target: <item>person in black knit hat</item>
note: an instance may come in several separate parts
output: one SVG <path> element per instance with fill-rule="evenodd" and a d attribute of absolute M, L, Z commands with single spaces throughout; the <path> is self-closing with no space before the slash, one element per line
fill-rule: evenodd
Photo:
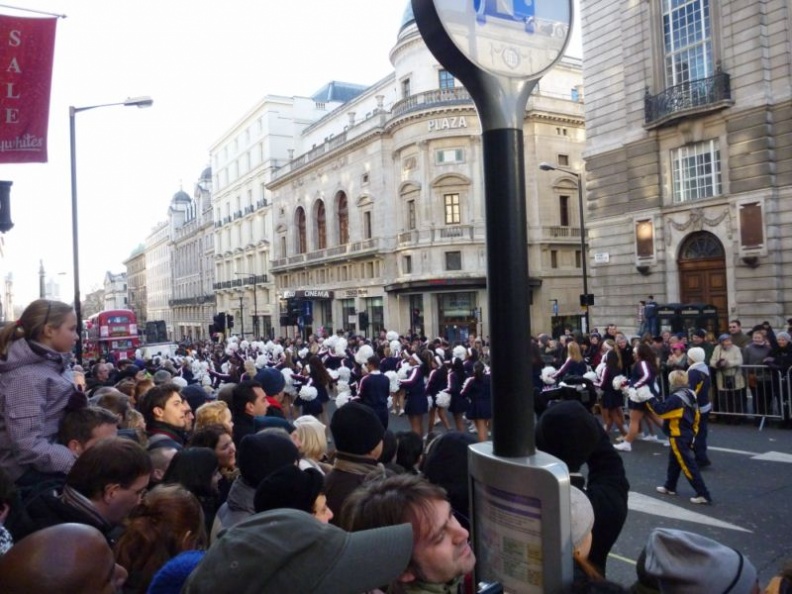
<path fill-rule="evenodd" d="M 592 534 L 592 546 L 588 559 L 604 577 L 605 575 L 607 556 L 619 536 L 627 516 L 627 502 L 629 486 L 621 457 L 613 447 L 609 437 L 597 419 L 587 411 L 583 405 L 576 401 L 562 401 L 550 407 L 539 419 L 536 428 L 536 446 L 540 450 L 560 458 L 568 466 L 572 485 L 584 490 L 591 501 L 595 516 Z M 588 481 L 579 471 L 584 463 L 588 468 Z"/>
<path fill-rule="evenodd" d="M 333 517 L 333 513 L 327 505 L 324 490 L 324 477 L 318 470 L 311 468 L 303 470 L 295 466 L 285 466 L 267 476 L 259 485 L 254 496 L 254 507 L 256 513 L 283 508 L 290 508 L 304 511 L 312 515 L 324 523 L 328 523 Z"/>
<path fill-rule="evenodd" d="M 336 447 L 336 454 L 333 469 L 327 474 L 325 483 L 328 505 L 335 515 L 332 522 L 337 525 L 344 502 L 349 494 L 357 488 L 372 473 L 378 473 L 385 477 L 385 467 L 377 461 L 382 451 L 385 428 L 372 408 L 356 402 L 349 402 L 338 409 L 332 417 L 330 427 Z"/>

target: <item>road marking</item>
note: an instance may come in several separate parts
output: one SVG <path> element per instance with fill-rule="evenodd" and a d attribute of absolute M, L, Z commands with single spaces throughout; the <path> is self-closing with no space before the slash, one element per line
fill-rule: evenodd
<path fill-rule="evenodd" d="M 609 558 L 612 558 L 633 565 L 637 565 L 637 561 L 635 560 L 630 559 L 626 557 L 611 552 L 607 554 Z"/>
<path fill-rule="evenodd" d="M 754 460 L 777 462 L 792 463 L 792 454 L 788 454 L 780 452 L 772 451 L 761 453 L 725 448 L 708 446 L 708 450 L 749 456 Z"/>
<path fill-rule="evenodd" d="M 792 463 L 792 455 L 779 452 L 771 451 L 763 454 L 753 456 L 752 459 L 757 460 L 767 461 L 780 462 Z"/>
<path fill-rule="evenodd" d="M 738 531 L 752 533 L 752 531 L 727 522 L 722 521 L 668 502 L 664 500 L 660 500 L 637 492 L 630 491 L 628 499 L 628 510 L 655 515 L 665 518 L 671 518 L 716 527 Z M 675 499 L 675 497 L 671 497 L 668 499 Z"/>

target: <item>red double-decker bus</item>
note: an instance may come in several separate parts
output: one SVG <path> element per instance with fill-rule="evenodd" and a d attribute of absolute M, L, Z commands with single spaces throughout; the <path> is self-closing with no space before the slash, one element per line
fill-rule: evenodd
<path fill-rule="evenodd" d="M 115 362 L 121 359 L 133 359 L 136 351 L 140 344 L 135 313 L 131 310 L 118 309 L 114 310 L 106 310 L 90 316 L 84 323 L 85 334 L 84 347 L 84 355 L 86 359 L 112 358 Z"/>

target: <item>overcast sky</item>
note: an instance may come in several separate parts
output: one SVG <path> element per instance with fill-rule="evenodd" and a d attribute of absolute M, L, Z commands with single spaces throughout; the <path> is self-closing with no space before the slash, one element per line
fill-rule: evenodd
<path fill-rule="evenodd" d="M 14 228 L 4 236 L 4 255 L 0 262 L 0 275 L 13 274 L 15 304 L 23 306 L 38 296 L 39 260 L 43 260 L 47 275 L 61 283 L 61 299 L 71 303 L 73 295 L 68 107 L 118 102 L 132 96 L 149 95 L 155 100 L 152 108 L 109 107 L 78 113 L 76 119 L 81 295 L 101 286 L 106 271 L 122 272 L 123 262 L 157 222 L 164 220 L 171 197 L 181 188 L 192 196 L 194 182 L 209 163 L 209 146 L 265 95 L 309 96 L 331 80 L 370 85 L 393 71 L 389 60 L 407 0 L 217 0 L 26 0 L 9 5 L 68 15 L 57 24 L 49 126 L 49 163 L 41 164 L 1 165 L 0 179 L 13 181 L 11 197 Z M 1 7 L 0 13 L 18 16 L 36 16 Z M 579 35 L 568 53 L 581 56 Z"/>

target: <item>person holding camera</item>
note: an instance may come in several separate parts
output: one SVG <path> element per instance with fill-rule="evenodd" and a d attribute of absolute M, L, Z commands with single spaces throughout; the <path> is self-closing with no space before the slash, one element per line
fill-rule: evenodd
<path fill-rule="evenodd" d="M 716 371 L 717 405 L 717 413 L 727 415 L 726 424 L 734 424 L 739 422 L 739 418 L 733 415 L 745 414 L 747 412 L 745 382 L 741 369 L 743 358 L 741 350 L 733 344 L 731 334 L 722 334 L 718 340 L 718 345 L 714 348 L 710 364 Z"/>

